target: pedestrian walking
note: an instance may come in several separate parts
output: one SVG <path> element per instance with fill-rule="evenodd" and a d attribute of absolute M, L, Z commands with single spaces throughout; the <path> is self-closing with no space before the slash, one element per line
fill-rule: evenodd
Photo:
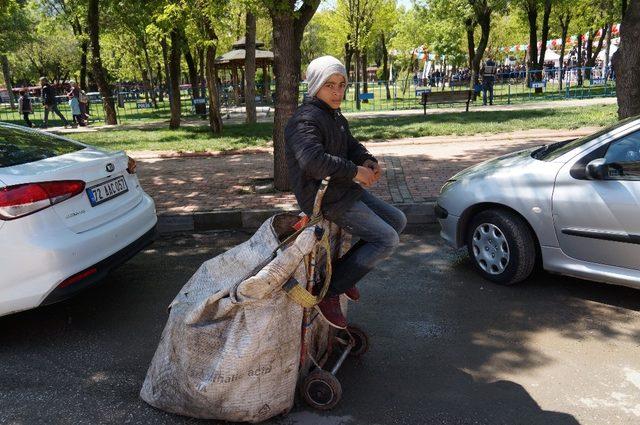
<path fill-rule="evenodd" d="M 80 88 L 77 83 L 73 83 L 72 87 L 74 88 L 74 93 L 78 98 L 80 106 L 81 114 L 81 118 L 85 125 L 88 125 L 89 109 L 89 98 L 85 91 Z"/>
<path fill-rule="evenodd" d="M 20 96 L 18 100 L 19 109 L 19 113 L 22 115 L 25 122 L 28 127 L 34 127 L 34 124 L 30 120 L 29 115 L 33 113 L 33 103 L 28 91 L 26 90 L 20 90 Z"/>
<path fill-rule="evenodd" d="M 42 89 L 41 95 L 42 99 L 42 103 L 44 107 L 44 117 L 43 128 L 48 128 L 48 123 L 49 113 L 52 112 L 56 114 L 63 122 L 65 128 L 69 128 L 69 122 L 60 111 L 58 108 L 56 100 L 55 91 L 48 81 L 46 77 L 41 77 L 40 82 Z"/>

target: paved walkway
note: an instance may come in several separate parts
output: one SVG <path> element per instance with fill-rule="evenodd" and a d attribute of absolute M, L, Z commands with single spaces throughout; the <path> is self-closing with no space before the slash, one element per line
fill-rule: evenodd
<path fill-rule="evenodd" d="M 159 215 L 169 216 L 205 212 L 296 208 L 296 201 L 291 193 L 276 192 L 265 187 L 273 176 L 273 157 L 270 149 L 263 149 L 252 153 L 190 157 L 158 158 L 147 152 L 130 152 L 139 162 L 139 176 L 144 189 L 154 198 Z M 411 138 L 392 141 L 366 143 L 367 148 L 378 158 L 383 170 L 383 176 L 371 190 L 379 197 L 395 204 L 419 204 L 433 200 L 437 195 L 440 187 L 450 176 L 471 165 L 489 158 L 520 149 L 592 133 L 596 128 L 583 128 L 578 130 L 532 130 L 488 136 Z"/>

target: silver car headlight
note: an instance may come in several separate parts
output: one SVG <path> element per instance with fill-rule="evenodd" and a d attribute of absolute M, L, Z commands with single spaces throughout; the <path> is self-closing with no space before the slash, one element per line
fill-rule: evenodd
<path fill-rule="evenodd" d="M 453 179 L 448 179 L 441 188 L 439 194 L 442 194 L 450 188 L 457 180 Z"/>

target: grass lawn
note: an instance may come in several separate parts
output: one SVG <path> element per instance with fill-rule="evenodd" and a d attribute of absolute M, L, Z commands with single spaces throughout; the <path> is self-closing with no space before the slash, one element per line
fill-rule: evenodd
<path fill-rule="evenodd" d="M 617 120 L 616 105 L 511 111 L 474 111 L 467 113 L 454 112 L 424 116 L 420 115 L 389 118 L 373 118 L 351 119 L 350 124 L 353 135 L 360 141 L 427 136 L 460 135 L 471 135 L 485 133 L 496 133 L 530 129 L 574 129 L 585 126 L 603 126 L 613 123 Z M 221 136 L 215 136 L 210 133 L 207 126 L 191 126 L 173 130 L 162 128 L 136 129 L 112 129 L 95 132 L 69 134 L 68 137 L 93 145 L 108 149 L 141 150 L 206 151 L 225 151 L 246 148 L 268 146 L 271 140 L 273 123 L 259 123 L 254 125 L 226 125 Z"/>

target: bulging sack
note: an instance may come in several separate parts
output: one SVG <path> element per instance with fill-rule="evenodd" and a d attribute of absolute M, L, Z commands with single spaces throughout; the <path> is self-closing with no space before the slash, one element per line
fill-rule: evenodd
<path fill-rule="evenodd" d="M 154 407 L 177 414 L 200 418 L 233 421 L 259 422 L 289 411 L 293 405 L 296 385 L 298 378 L 301 343 L 300 338 L 303 309 L 289 298 L 280 288 L 292 276 L 301 283 L 306 284 L 304 257 L 310 253 L 317 241 L 312 228 L 305 229 L 291 244 L 280 250 L 274 259 L 272 254 L 298 217 L 291 214 L 282 214 L 269 218 L 249 240 L 202 264 L 170 305 L 170 314 L 140 393 L 141 398 Z"/>

